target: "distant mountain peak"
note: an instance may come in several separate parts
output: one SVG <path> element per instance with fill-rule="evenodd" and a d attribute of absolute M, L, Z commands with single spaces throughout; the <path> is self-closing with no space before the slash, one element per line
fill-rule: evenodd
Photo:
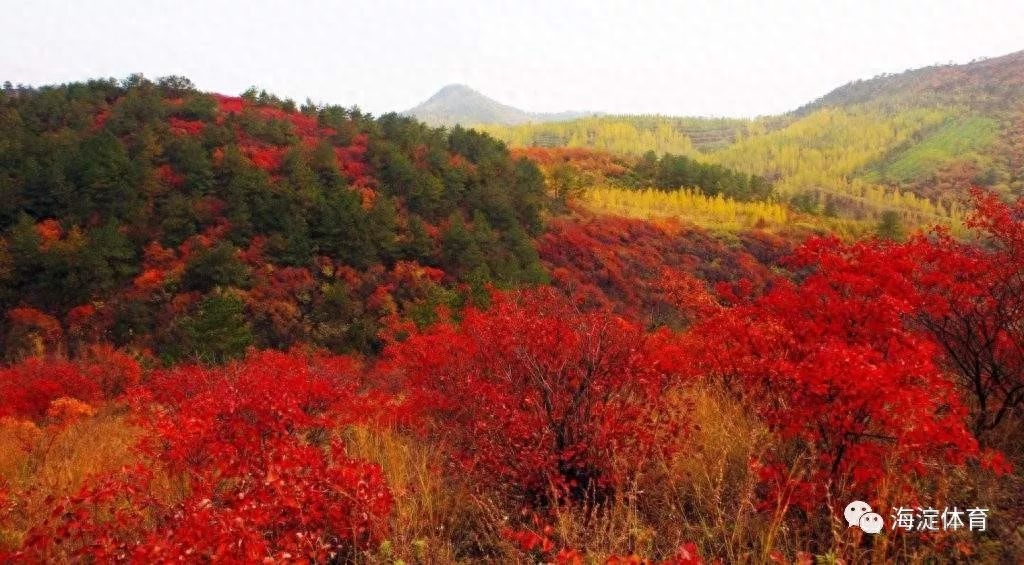
<path fill-rule="evenodd" d="M 459 83 L 454 83 L 443 86 L 434 96 L 444 95 L 461 94 L 475 94 L 480 95 L 480 93 L 467 85 Z"/>
<path fill-rule="evenodd" d="M 421 104 L 402 113 L 416 118 L 430 125 L 453 125 L 500 124 L 511 125 L 534 122 L 562 121 L 595 114 L 590 112 L 532 113 L 496 101 L 465 84 L 453 83 L 445 86 Z"/>

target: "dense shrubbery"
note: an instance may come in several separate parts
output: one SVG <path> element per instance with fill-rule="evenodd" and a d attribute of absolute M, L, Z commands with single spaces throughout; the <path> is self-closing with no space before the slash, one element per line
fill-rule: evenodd
<path fill-rule="evenodd" d="M 146 560 L 196 556 L 250 560 L 264 558 L 366 559 L 396 551 L 390 539 L 404 539 L 413 555 L 424 555 L 418 535 L 440 544 L 435 557 L 527 557 L 573 563 L 588 555 L 641 554 L 683 564 L 700 554 L 739 559 L 802 558 L 808 554 L 857 555 L 868 541 L 842 525 L 842 501 L 858 499 L 882 509 L 909 501 L 942 502 L 963 487 L 996 509 L 1011 502 L 1003 488 L 1020 457 L 1011 435 L 1020 423 L 1020 301 L 1021 211 L 978 193 L 979 211 L 972 222 L 992 238 L 982 247 L 955 242 L 941 233 L 900 243 L 877 240 L 845 244 L 829 237 L 810 240 L 785 261 L 792 277 L 762 280 L 722 278 L 714 291 L 685 271 L 670 272 L 660 283 L 662 300 L 689 322 L 684 332 L 650 331 L 609 309 L 550 288 L 510 293 L 494 291 L 488 308 L 468 307 L 420 330 L 411 320 L 390 319 L 385 352 L 374 362 L 296 351 L 252 353 L 242 361 L 215 368 L 198 365 L 143 370 L 138 362 L 110 348 L 83 348 L 76 361 L 32 358 L 3 371 L 6 414 L 0 440 L 44 462 L 52 444 L 120 403 L 141 429 L 130 470 L 109 472 L 42 502 L 39 515 L 20 504 L 8 505 L 0 524 L 15 558 L 56 559 L 84 556 Z M 966 556 L 977 550 L 994 559 L 1013 554 L 1012 542 L 985 546 L 965 532 L 925 540 L 891 532 L 873 550 L 888 557 Z M 408 521 L 409 512 L 442 500 L 465 521 L 457 533 L 423 533 L 424 523 Z M 6 489 L 27 501 L 38 497 L 25 476 L 7 471 Z M 653 535 L 643 548 L 615 537 L 616 528 Z M 735 508 L 694 496 L 698 492 L 736 495 Z M 373 461 L 350 457 L 347 444 L 373 454 Z M 722 539 L 720 528 L 741 527 L 744 535 Z M 412 445 L 429 452 L 428 463 L 416 462 Z M 1002 536 L 1006 525 L 994 525 L 990 535 Z M 999 519 L 1012 520 L 1013 510 L 1007 506 Z"/>
<path fill-rule="evenodd" d="M 584 312 L 550 288 L 513 297 L 496 296 L 488 311 L 466 310 L 459 325 L 442 324 L 385 350 L 385 369 L 402 373 L 416 409 L 435 424 L 430 432 L 454 447 L 467 468 L 492 482 L 506 485 L 512 495 L 536 502 L 553 498 L 605 497 L 626 485 L 631 477 L 657 458 L 669 456 L 675 450 L 683 422 L 669 414 L 664 400 L 667 389 L 678 384 L 673 377 L 679 359 L 666 334 L 646 334 L 639 325 L 601 311 Z"/>
<path fill-rule="evenodd" d="M 60 560 L 71 558 L 143 561 L 205 558 L 247 561 L 264 559 L 344 559 L 354 550 L 377 545 L 388 533 L 387 519 L 392 499 L 378 466 L 347 458 L 333 431 L 378 408 L 356 393 L 358 364 L 346 358 L 316 358 L 267 352 L 220 369 L 184 366 L 154 373 L 146 386 L 130 391 L 143 423 L 152 433 L 140 447 L 140 454 L 152 463 L 112 474 L 57 504 L 51 516 L 28 532 L 18 559 Z M 65 365 L 36 362 L 32 368 L 43 376 L 58 376 L 74 370 Z M 61 392 L 90 399 L 89 385 Z M 84 373 L 79 378 L 96 386 Z"/>

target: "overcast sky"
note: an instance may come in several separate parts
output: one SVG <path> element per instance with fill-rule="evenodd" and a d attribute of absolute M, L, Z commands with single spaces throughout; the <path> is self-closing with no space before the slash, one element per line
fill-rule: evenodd
<path fill-rule="evenodd" d="M 151 78 L 171 74 L 188 75 L 201 89 L 237 95 L 252 84 L 295 99 L 359 106 L 375 114 L 410 108 L 448 83 L 464 83 L 504 103 L 533 111 L 590 110 L 620 113 L 656 113 L 682 115 L 751 116 L 788 111 L 848 81 L 937 63 L 962 62 L 1024 50 L 1024 1 L 876 0 L 704 1 L 486 1 L 236 1 L 0 0 L 0 80 L 37 85 L 141 72 Z"/>

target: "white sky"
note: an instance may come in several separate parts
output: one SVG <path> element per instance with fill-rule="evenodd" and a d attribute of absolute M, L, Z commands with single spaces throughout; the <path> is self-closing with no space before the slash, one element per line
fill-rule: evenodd
<path fill-rule="evenodd" d="M 0 80 L 37 85 L 142 72 L 152 78 L 169 74 L 187 75 L 203 90 L 235 94 L 254 84 L 282 96 L 361 107 L 376 114 L 410 108 L 450 82 L 464 83 L 500 101 L 530 111 L 592 110 L 619 113 L 657 113 L 683 115 L 753 116 L 788 111 L 848 81 L 937 63 L 960 62 L 1024 49 L 1024 1 L 891 0 L 687 1 L 487 1 L 238 1 L 0 0 Z"/>

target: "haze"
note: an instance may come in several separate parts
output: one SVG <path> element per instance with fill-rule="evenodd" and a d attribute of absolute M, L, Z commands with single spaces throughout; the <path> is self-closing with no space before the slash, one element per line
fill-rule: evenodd
<path fill-rule="evenodd" d="M 532 111 L 591 110 L 618 113 L 656 113 L 682 115 L 752 116 L 788 111 L 852 79 L 938 63 L 963 62 L 1024 49 L 1019 23 L 1024 20 L 1024 2 L 917 2 L 557 2 L 362 2 L 182 1 L 173 3 L 132 1 L 59 2 L 34 0 L 4 2 L 7 19 L 0 31 L 0 80 L 37 85 L 141 72 L 150 77 L 174 74 L 189 76 L 201 89 L 235 94 L 254 84 L 280 95 L 359 107 L 374 113 L 408 109 L 449 83 L 464 83 L 501 102 Z"/>

